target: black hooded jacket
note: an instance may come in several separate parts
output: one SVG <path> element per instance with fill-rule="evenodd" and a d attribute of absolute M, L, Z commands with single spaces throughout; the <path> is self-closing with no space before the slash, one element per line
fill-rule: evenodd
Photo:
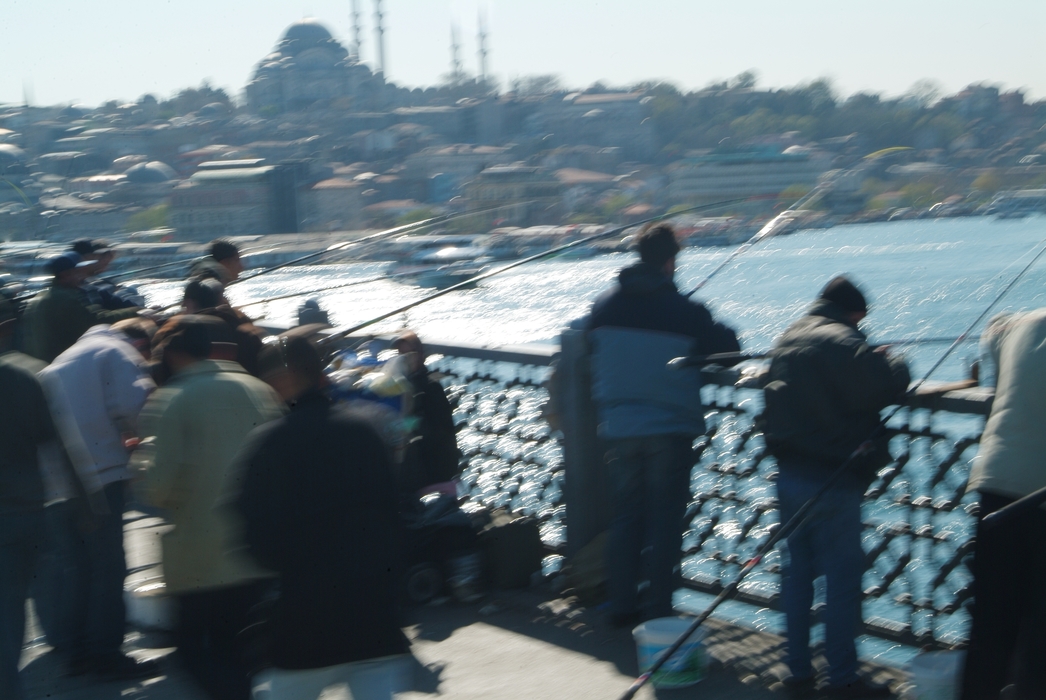
<path fill-rule="evenodd" d="M 274 609 L 275 666 L 287 669 L 319 668 L 407 652 L 408 644 L 398 625 L 396 604 L 399 549 L 397 495 L 386 447 L 377 433 L 367 422 L 315 390 L 301 397 L 287 416 L 254 430 L 242 451 L 243 485 L 237 505 L 245 523 L 245 541 L 256 560 L 279 575 L 280 596 Z"/>
<path fill-rule="evenodd" d="M 835 303 L 822 299 L 815 302 L 808 312 L 785 331 L 775 344 L 765 390 L 765 436 L 768 449 L 780 460 L 804 464 L 821 471 L 837 468 L 863 443 L 868 440 L 879 423 L 880 411 L 902 397 L 910 381 L 909 371 L 903 361 L 875 351 L 868 345 L 865 335 L 849 321 L 844 310 Z M 876 469 L 886 464 L 890 458 L 885 438 L 878 441 L 871 456 L 862 461 L 859 470 L 865 479 Z"/>

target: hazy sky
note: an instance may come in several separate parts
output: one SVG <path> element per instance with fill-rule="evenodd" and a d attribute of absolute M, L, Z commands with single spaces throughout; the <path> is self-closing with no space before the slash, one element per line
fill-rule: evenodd
<path fill-rule="evenodd" d="M 947 93 L 980 80 L 1027 89 L 1034 98 L 1046 98 L 1046 70 L 1042 34 L 1046 21 L 1046 0 L 733 0 L 385 0 L 387 77 L 404 86 L 428 86 L 448 72 L 450 24 L 459 23 L 466 71 L 476 72 L 476 21 L 480 7 L 487 13 L 491 72 L 504 83 L 516 76 L 555 72 L 570 86 L 585 86 L 599 79 L 617 85 L 653 78 L 670 80 L 683 88 L 694 88 L 753 68 L 764 86 L 785 86 L 828 75 L 843 95 L 864 89 L 898 95 L 922 77 L 936 80 Z M 148 92 L 163 97 L 206 80 L 239 94 L 258 60 L 270 51 L 288 24 L 311 15 L 348 45 L 351 0 L 0 0 L 1 57 L 0 102 L 21 102 L 25 86 L 35 104 L 78 102 L 96 104 L 109 99 L 133 100 Z M 370 63 L 374 56 L 373 0 L 359 0 L 364 28 L 363 59 Z"/>

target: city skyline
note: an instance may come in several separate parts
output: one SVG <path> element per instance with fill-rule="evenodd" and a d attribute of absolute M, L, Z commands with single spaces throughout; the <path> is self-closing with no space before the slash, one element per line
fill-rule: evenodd
<path fill-rule="evenodd" d="M 464 72 L 477 74 L 476 31 L 480 11 L 486 16 L 491 73 L 505 88 L 515 76 L 557 74 L 565 86 L 583 88 L 599 80 L 614 86 L 664 79 L 687 91 L 754 69 L 762 86 L 781 87 L 828 77 L 842 96 L 863 90 L 898 96 L 922 78 L 935 81 L 946 94 L 972 83 L 987 82 L 1025 91 L 1034 99 L 1046 98 L 1046 68 L 1035 54 L 1035 28 L 1046 23 L 1046 3 L 1018 0 L 995 2 L 989 15 L 985 3 L 926 0 L 917 4 L 888 0 L 873 8 L 853 8 L 816 0 L 792 4 L 788 11 L 764 0 L 753 1 L 741 9 L 674 0 L 639 9 L 633 0 L 578 1 L 564 8 L 551 0 L 536 0 L 526 4 L 497 0 L 385 0 L 387 79 L 408 87 L 436 85 L 450 70 L 450 27 L 458 26 Z M 258 60 L 271 50 L 288 24 L 309 16 L 323 23 L 346 48 L 352 42 L 350 0 L 312 0 L 306 5 L 275 0 L 225 0 L 218 5 L 197 0 L 172 3 L 113 0 L 104 5 L 53 0 L 10 0 L 5 12 L 9 27 L 24 27 L 7 38 L 7 68 L 0 79 L 0 102 L 46 104 L 79 103 L 94 105 L 111 99 L 131 101 L 148 92 L 162 98 L 206 81 L 238 97 Z M 375 66 L 373 0 L 360 0 L 363 62 Z"/>

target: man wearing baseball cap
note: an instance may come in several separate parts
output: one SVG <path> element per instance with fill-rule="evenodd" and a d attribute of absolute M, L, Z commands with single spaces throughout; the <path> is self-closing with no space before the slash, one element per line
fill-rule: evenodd
<path fill-rule="evenodd" d="M 90 327 L 99 324 L 110 324 L 123 319 L 136 316 L 141 309 L 135 307 L 114 310 L 106 309 L 93 302 L 81 286 L 87 276 L 97 264 L 93 261 L 86 261 L 74 251 L 68 251 L 48 261 L 48 268 L 53 277 L 51 286 L 37 295 L 30 301 L 25 313 L 26 333 L 26 349 L 29 354 L 48 363 L 73 344 Z"/>

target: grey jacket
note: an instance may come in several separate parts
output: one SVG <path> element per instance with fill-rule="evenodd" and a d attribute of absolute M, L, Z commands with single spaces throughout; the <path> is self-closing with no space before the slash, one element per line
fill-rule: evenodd
<path fill-rule="evenodd" d="M 678 434 L 696 436 L 705 432 L 700 390 L 702 385 L 698 368 L 671 370 L 666 367 L 671 359 L 690 354 L 694 341 L 691 337 L 670 333 L 607 326 L 590 330 L 589 335 L 592 344 L 593 394 L 598 410 L 600 436 L 607 439 L 620 439 L 655 435 Z"/>

